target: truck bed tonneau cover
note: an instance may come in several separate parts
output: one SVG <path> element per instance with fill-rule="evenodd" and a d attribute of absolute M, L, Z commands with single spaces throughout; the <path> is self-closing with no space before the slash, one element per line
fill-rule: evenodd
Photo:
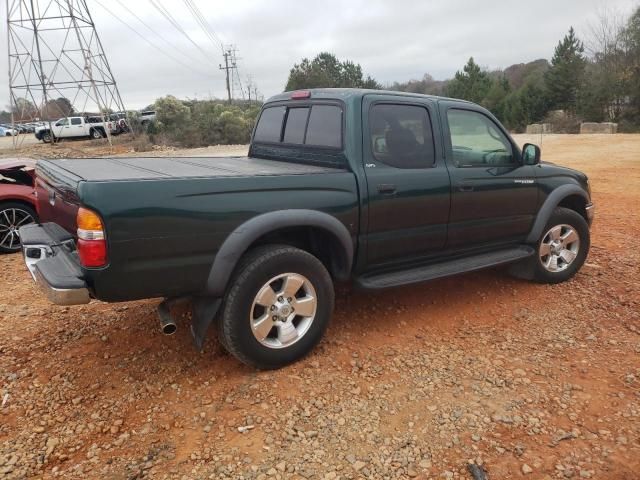
<path fill-rule="evenodd" d="M 110 158 L 76 159 L 47 160 L 46 162 L 66 171 L 85 181 L 121 181 L 132 180 L 207 177 L 237 177 L 334 173 L 339 169 L 286 162 L 245 157 L 133 157 L 131 158 Z"/>

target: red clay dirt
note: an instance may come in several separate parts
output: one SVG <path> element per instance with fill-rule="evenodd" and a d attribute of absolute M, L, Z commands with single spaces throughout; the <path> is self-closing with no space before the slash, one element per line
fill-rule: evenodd
<path fill-rule="evenodd" d="M 597 210 L 590 255 L 582 271 L 570 282 L 549 287 L 512 279 L 501 270 L 491 270 L 374 294 L 339 289 L 335 316 L 323 342 L 309 357 L 290 367 L 274 372 L 255 372 L 222 351 L 212 333 L 202 354 L 192 348 L 186 312 L 174 337 L 162 337 L 155 314 L 156 300 L 117 304 L 93 303 L 77 307 L 50 306 L 36 289 L 19 255 L 0 256 L 0 403 L 0 478 L 257 478 L 345 478 L 472 478 L 466 469 L 469 461 L 483 466 L 490 479 L 531 478 L 639 479 L 640 467 L 640 135 L 560 135 L 543 137 L 543 158 L 585 171 L 590 177 Z M 521 136 L 519 142 L 541 138 Z"/>

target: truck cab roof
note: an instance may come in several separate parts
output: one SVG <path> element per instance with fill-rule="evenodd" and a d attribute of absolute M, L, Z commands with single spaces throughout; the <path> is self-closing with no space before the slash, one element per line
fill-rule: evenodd
<path fill-rule="evenodd" d="M 293 95 L 298 92 L 309 92 L 310 96 L 303 99 L 310 99 L 341 100 L 346 101 L 356 98 L 360 98 L 366 95 L 386 95 L 398 97 L 415 98 L 426 98 L 434 100 L 444 100 L 466 104 L 473 104 L 465 100 L 451 98 L 424 94 L 386 90 L 382 90 L 355 88 L 314 88 L 312 89 L 307 89 L 291 91 L 287 91 L 270 97 L 265 103 L 294 100 Z"/>

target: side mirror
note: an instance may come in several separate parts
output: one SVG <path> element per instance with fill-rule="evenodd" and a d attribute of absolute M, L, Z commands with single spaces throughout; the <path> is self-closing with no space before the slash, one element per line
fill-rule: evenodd
<path fill-rule="evenodd" d="M 536 165 L 540 163 L 541 155 L 541 151 L 538 146 L 533 144 L 528 143 L 523 146 L 522 155 L 523 163 L 526 165 Z"/>

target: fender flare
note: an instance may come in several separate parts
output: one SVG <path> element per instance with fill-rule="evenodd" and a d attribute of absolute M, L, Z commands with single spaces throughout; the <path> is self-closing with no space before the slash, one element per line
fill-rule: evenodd
<path fill-rule="evenodd" d="M 347 228 L 336 218 L 326 213 L 313 210 L 293 209 L 265 213 L 252 218 L 242 224 L 229 234 L 216 254 L 213 264 L 208 277 L 206 288 L 207 295 L 218 296 L 223 296 L 230 278 L 238 262 L 253 242 L 264 235 L 282 228 L 293 227 L 314 227 L 319 228 L 333 235 L 338 241 L 342 247 L 346 262 L 346 277 L 350 271 L 353 263 L 354 249 L 353 240 Z"/>
<path fill-rule="evenodd" d="M 587 204 L 591 202 L 588 194 L 584 189 L 577 185 L 571 184 L 567 184 L 554 189 L 548 196 L 539 210 L 531 230 L 525 242 L 531 244 L 538 242 L 543 230 L 554 210 L 560 203 L 563 199 L 571 195 L 579 195 L 584 198 Z"/>

